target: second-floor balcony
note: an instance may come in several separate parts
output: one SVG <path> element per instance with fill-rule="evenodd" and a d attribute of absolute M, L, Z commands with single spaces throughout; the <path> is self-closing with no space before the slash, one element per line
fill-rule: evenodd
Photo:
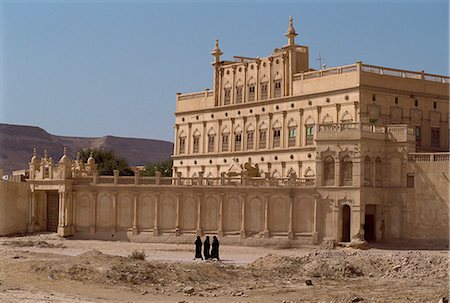
<path fill-rule="evenodd" d="M 379 125 L 360 123 L 330 123 L 328 124 L 319 124 L 317 134 L 317 140 L 351 140 L 370 139 L 383 140 L 397 142 L 415 142 L 414 127 L 404 124 Z"/>

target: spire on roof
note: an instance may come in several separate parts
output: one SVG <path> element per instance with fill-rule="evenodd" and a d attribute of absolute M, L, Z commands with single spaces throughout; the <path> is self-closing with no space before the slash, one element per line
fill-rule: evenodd
<path fill-rule="evenodd" d="M 291 15 L 289 21 L 289 26 L 287 31 L 285 34 L 285 35 L 288 39 L 288 45 L 294 45 L 295 43 L 295 36 L 297 36 L 297 34 L 293 26 L 293 19 Z"/>
<path fill-rule="evenodd" d="M 215 47 L 211 53 L 211 55 L 215 57 L 215 63 L 219 62 L 220 60 L 220 56 L 224 53 L 220 50 L 219 45 L 219 41 L 220 40 L 216 39 Z"/>

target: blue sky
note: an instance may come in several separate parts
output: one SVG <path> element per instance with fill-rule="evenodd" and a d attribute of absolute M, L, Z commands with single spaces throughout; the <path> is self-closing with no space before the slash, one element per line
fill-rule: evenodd
<path fill-rule="evenodd" d="M 219 38 L 224 60 L 236 55 L 264 57 L 287 42 L 283 34 L 287 29 L 289 16 L 293 15 L 298 44 L 309 46 L 311 67 L 318 68 L 317 59 L 319 52 L 328 66 L 351 64 L 358 60 L 370 64 L 449 75 L 449 6 L 448 1 L 222 1 L 0 1 L 0 122 L 40 126 L 52 134 L 94 137 L 108 135 L 173 140 L 175 94 L 212 88 L 213 83 L 210 51 L 214 48 L 215 39 Z"/>

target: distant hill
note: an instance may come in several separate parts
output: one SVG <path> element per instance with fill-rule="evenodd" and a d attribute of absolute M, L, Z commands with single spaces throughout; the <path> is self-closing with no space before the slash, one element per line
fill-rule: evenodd
<path fill-rule="evenodd" d="M 53 158 L 56 163 L 62 155 L 64 146 L 66 146 L 68 156 L 73 159 L 78 150 L 86 148 L 102 148 L 106 150 L 113 150 L 116 156 L 127 159 L 130 165 L 138 165 L 170 159 L 173 149 L 173 143 L 159 140 L 131 138 L 108 136 L 97 138 L 57 136 L 50 134 L 41 128 L 32 126 L 14 125 L 0 123 L 0 167 L 7 172 L 28 168 L 28 163 L 32 155 L 33 148 L 36 147 L 39 158 L 43 156 L 44 149 L 47 149 L 48 156 Z"/>

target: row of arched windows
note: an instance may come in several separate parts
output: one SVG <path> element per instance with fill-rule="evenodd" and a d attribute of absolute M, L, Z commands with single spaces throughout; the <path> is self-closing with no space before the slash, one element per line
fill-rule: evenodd
<path fill-rule="evenodd" d="M 325 186 L 330 185 L 340 185 L 347 186 L 353 185 L 353 164 L 351 158 L 348 156 L 343 157 L 340 161 L 339 170 L 340 168 L 339 175 L 340 180 L 338 184 L 336 184 L 336 170 L 335 161 L 334 157 L 330 155 L 325 158 L 323 162 L 323 180 Z M 363 186 L 373 187 L 372 186 L 378 187 L 382 187 L 382 162 L 380 157 L 376 157 L 375 159 L 365 155 L 364 160 L 363 170 L 364 174 L 364 182 Z"/>

